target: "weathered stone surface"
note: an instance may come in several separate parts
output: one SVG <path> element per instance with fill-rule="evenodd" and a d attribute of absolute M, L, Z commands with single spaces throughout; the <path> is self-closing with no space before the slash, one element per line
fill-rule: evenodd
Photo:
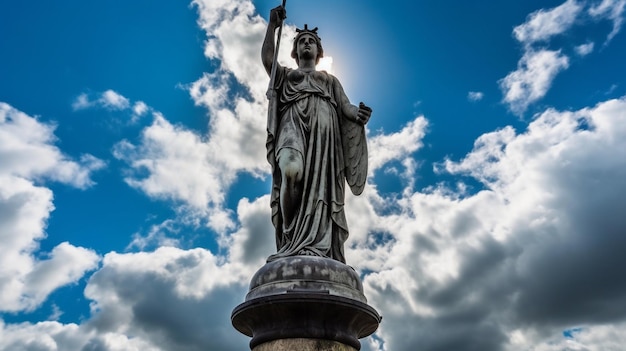
<path fill-rule="evenodd" d="M 357 350 L 361 349 L 359 339 L 370 335 L 377 329 L 381 319 L 380 315 L 370 306 L 365 303 L 345 297 L 321 293 L 296 292 L 265 296 L 249 300 L 241 304 L 234 309 L 231 318 L 234 327 L 243 334 L 252 337 L 250 344 L 251 349 L 270 341 L 294 338 L 320 339 L 334 341 L 351 346 Z"/>
<path fill-rule="evenodd" d="M 246 301 L 265 296 L 296 292 L 319 293 L 345 297 L 366 303 L 366 299 L 363 293 L 362 284 L 358 275 L 353 268 L 338 261 L 322 257 L 306 256 L 293 256 L 279 259 L 266 264 L 253 276 L 250 285 L 250 290 L 246 297 Z"/>
<path fill-rule="evenodd" d="M 316 64 L 323 55 L 323 48 L 316 28 L 309 29 L 307 25 L 302 29 L 298 29 L 293 44 L 292 55 L 299 67 L 293 69 L 280 65 L 276 57 L 275 30 L 282 30 L 282 19 L 286 15 L 284 7 L 280 6 L 271 11 L 266 34 L 262 47 L 262 62 L 270 78 L 266 144 L 268 160 L 272 167 L 271 214 L 276 233 L 277 252 L 268 258 L 268 262 L 289 256 L 306 255 L 331 258 L 345 263 L 344 244 L 348 237 L 348 225 L 344 209 L 346 181 L 353 193 L 358 196 L 364 189 L 368 172 L 368 156 L 365 127 L 371 116 L 373 110 L 362 102 L 357 105 L 352 104 L 337 78 L 325 71 L 316 71 Z"/>
<path fill-rule="evenodd" d="M 284 339 L 271 341 L 260 345 L 254 348 L 252 351 L 328 351 L 357 351 L 356 349 L 350 346 L 334 341 L 315 339 L 296 338 L 292 339 Z"/>

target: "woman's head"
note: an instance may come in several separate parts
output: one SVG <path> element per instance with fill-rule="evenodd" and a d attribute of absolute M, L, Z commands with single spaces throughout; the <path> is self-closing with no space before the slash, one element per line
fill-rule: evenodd
<path fill-rule="evenodd" d="M 323 57 L 323 48 L 321 44 L 321 40 L 317 34 L 317 27 L 311 30 L 308 29 L 308 25 L 305 24 L 304 29 L 296 29 L 297 33 L 296 37 L 294 38 L 292 51 L 291 52 L 291 57 L 295 59 L 297 64 L 299 64 L 298 47 L 299 42 L 312 39 L 313 38 L 316 44 L 316 51 L 315 64 L 318 64 L 320 59 Z"/>

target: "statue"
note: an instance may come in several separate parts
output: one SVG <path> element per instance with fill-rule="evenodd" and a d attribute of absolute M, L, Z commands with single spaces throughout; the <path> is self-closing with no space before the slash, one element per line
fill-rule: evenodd
<path fill-rule="evenodd" d="M 275 30 L 281 26 L 286 14 L 284 7 L 280 6 L 271 10 L 270 19 L 262 49 L 262 62 L 271 79 L 269 92 L 270 104 L 268 119 L 267 159 L 272 167 L 273 179 L 271 193 L 272 221 L 276 231 L 277 253 L 268 257 L 268 262 L 284 257 L 304 255 L 326 257 L 345 263 L 343 247 L 349 234 L 344 209 L 344 197 L 346 180 L 355 196 L 361 194 L 365 184 L 367 173 L 367 150 L 364 126 L 369 120 L 373 110 L 361 102 L 358 107 L 351 104 L 337 78 L 325 71 L 316 71 L 316 65 L 324 53 L 316 28 L 310 30 L 306 24 L 303 30 L 298 28 L 291 55 L 299 67 L 293 70 L 279 65 L 276 58 Z"/>
<path fill-rule="evenodd" d="M 297 31 L 291 55 L 299 66 L 295 69 L 279 66 L 277 56 L 285 13 L 284 4 L 272 10 L 262 50 L 262 61 L 270 77 L 267 133 L 267 158 L 272 167 L 272 182 L 271 197 L 272 221 L 276 231 L 277 253 L 270 256 L 265 264 L 253 275 L 245 301 L 236 307 L 231 314 L 232 325 L 240 332 L 250 337 L 250 349 L 255 351 L 272 350 L 361 350 L 359 339 L 375 333 L 382 318 L 375 309 L 367 304 L 359 274 L 354 268 L 345 264 L 343 246 L 349 234 L 344 209 L 345 186 L 347 182 L 355 196 L 362 193 L 367 175 L 367 151 L 364 126 L 370 119 L 372 110 L 361 102 L 358 107 L 351 104 L 337 78 L 326 72 L 316 70 L 316 65 L 324 53 L 316 28 L 310 30 L 307 25 Z M 276 28 L 279 40 L 274 42 Z"/>

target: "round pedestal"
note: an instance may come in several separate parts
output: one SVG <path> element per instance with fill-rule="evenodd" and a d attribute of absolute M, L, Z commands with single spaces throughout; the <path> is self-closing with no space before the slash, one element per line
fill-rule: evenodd
<path fill-rule="evenodd" d="M 306 339 L 309 346 L 315 345 L 315 341 L 335 342 L 334 346 L 343 345 L 349 349 L 336 349 L 328 348 L 319 350 L 360 350 L 360 344 L 358 340 L 375 332 L 381 319 L 378 313 L 366 303 L 359 277 L 351 267 L 332 259 L 304 256 L 295 256 L 277 260 L 267 264 L 258 271 L 253 278 L 245 301 L 233 310 L 231 318 L 234 327 L 243 334 L 252 337 L 250 344 L 251 349 L 258 351 L 257 347 L 282 340 Z"/>

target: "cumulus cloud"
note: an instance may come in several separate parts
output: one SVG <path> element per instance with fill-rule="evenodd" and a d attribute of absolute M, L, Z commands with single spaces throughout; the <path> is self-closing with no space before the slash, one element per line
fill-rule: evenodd
<path fill-rule="evenodd" d="M 235 179 L 235 175 L 221 154 L 222 148 L 211 143 L 204 142 L 199 135 L 182 127 L 172 125 L 161 115 L 156 113 L 152 124 L 143 130 L 139 146 L 126 141 L 119 142 L 114 148 L 114 156 L 128 163 L 133 172 L 124 179 L 128 184 L 142 190 L 151 197 L 175 200 L 188 207 L 188 213 L 196 213 L 205 218 L 210 218 L 210 225 L 219 232 L 233 226 L 230 215 L 223 205 L 228 187 Z M 143 178 L 141 174 L 148 174 Z"/>
<path fill-rule="evenodd" d="M 508 104 L 511 111 L 519 115 L 523 114 L 530 104 L 544 97 L 551 86 L 553 80 L 559 72 L 569 67 L 569 58 L 559 51 L 543 50 L 530 50 L 525 53 L 518 63 L 518 69 L 510 73 L 499 82 L 501 89 L 505 93 L 503 101 Z"/>
<path fill-rule="evenodd" d="M 371 137 L 368 142 L 368 149 L 370 150 L 369 165 L 370 174 L 382 167 L 386 163 L 392 160 L 403 159 L 423 146 L 422 139 L 425 134 L 428 122 L 422 115 L 409 122 L 409 123 L 398 132 L 387 134 L 382 134 Z"/>
<path fill-rule="evenodd" d="M 91 173 L 104 167 L 106 163 L 88 154 L 82 155 L 78 162 L 71 159 L 60 151 L 54 144 L 57 140 L 54 134 L 55 126 L 51 124 L 45 124 L 5 103 L 0 102 L 0 160 L 0 174 L 15 176 L 21 178 L 41 180 L 48 179 L 68 184 L 80 188 L 85 188 L 95 185 L 91 178 Z"/>
<path fill-rule="evenodd" d="M 487 189 L 471 195 L 456 194 L 448 189 L 438 188 L 429 193 L 416 192 L 398 201 L 402 208 L 397 214 L 380 218 L 394 240 L 384 245 L 386 256 L 365 279 L 366 294 L 373 305 L 383 311 L 385 319 L 378 334 L 384 341 L 383 350 L 427 349 L 432 350 L 460 349 L 467 350 L 557 350 L 548 346 L 564 331 L 584 324 L 585 335 L 615 330 L 626 314 L 626 288 L 620 269 L 625 263 L 622 253 L 626 247 L 623 232 L 626 222 L 619 211 L 621 200 L 626 194 L 626 145 L 624 141 L 626 98 L 601 103 L 594 107 L 572 112 L 547 110 L 519 134 L 509 127 L 481 136 L 470 153 L 459 162 L 449 160 L 439 165 L 439 171 L 468 175 L 483 183 Z M 615 349 L 615 340 L 583 337 L 581 331 L 558 341 L 560 346 L 577 344 L 590 349 Z M 407 325 L 419 326 L 412 330 Z"/>
<path fill-rule="evenodd" d="M 38 252 L 38 242 L 46 236 L 45 229 L 50 213 L 54 208 L 51 189 L 41 186 L 35 185 L 34 181 L 53 180 L 80 188 L 91 186 L 93 182 L 90 178 L 91 172 L 103 167 L 104 163 L 90 155 L 83 156 L 80 162 L 73 161 L 55 146 L 54 126 L 43 123 L 4 103 L 0 103 L 0 243 L 0 310 L 14 312 L 26 310 L 31 311 L 40 305 L 50 293 L 62 286 L 78 281 L 86 272 L 96 268 L 99 258 L 93 251 L 64 243 L 57 245 L 46 257 L 45 253 Z"/>
<path fill-rule="evenodd" d="M 271 226 L 266 196 L 252 201 L 242 199 L 238 208 L 238 215 L 242 223 L 242 228 L 233 234 L 228 256 L 216 255 L 205 249 L 184 250 L 173 247 L 160 247 L 152 252 L 126 253 L 109 253 L 103 258 L 101 268 L 89 278 L 84 294 L 90 301 L 91 315 L 79 324 L 70 323 L 66 324 L 53 321 L 35 323 L 5 324 L 0 318 L 0 350 L 30 349 L 43 350 L 102 350 L 113 351 L 140 350 L 159 351 L 182 350 L 187 351 L 214 350 L 239 350 L 248 343 L 248 338 L 238 333 L 229 323 L 231 310 L 243 301 L 250 277 L 273 249 Z"/>
<path fill-rule="evenodd" d="M 230 350 L 238 342 L 245 345 L 244 337 L 239 335 L 228 323 L 232 308 L 243 300 L 242 275 L 235 266 L 221 263 L 219 258 L 204 249 L 183 250 L 163 247 L 152 253 L 119 254 L 111 253 L 105 256 L 102 269 L 92 276 L 85 290 L 86 296 L 94 301 L 92 308 L 93 316 L 88 325 L 100 334 L 122 332 L 127 335 L 134 335 L 158 350 L 202 350 L 211 349 Z"/>

